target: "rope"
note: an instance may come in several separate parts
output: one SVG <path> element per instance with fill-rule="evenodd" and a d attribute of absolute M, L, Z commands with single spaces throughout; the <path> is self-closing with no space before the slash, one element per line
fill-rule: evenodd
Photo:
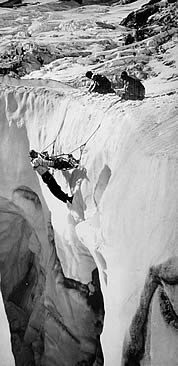
<path fill-rule="evenodd" d="M 54 153 L 54 149 L 56 141 L 63 127 L 65 119 L 67 112 L 67 108 L 66 108 L 64 113 L 62 122 L 58 132 L 54 140 L 44 148 L 41 152 L 42 153 L 46 150 L 52 145 L 53 145 L 53 151 Z"/>
<path fill-rule="evenodd" d="M 79 160 L 81 160 L 82 154 L 84 149 L 86 145 L 94 135 L 100 127 L 101 126 L 101 122 L 97 127 L 85 142 L 85 143 L 82 144 L 68 153 L 65 153 L 59 154 L 53 157 L 57 157 L 56 158 L 61 156 L 73 154 L 75 151 L 80 150 L 80 156 Z"/>
<path fill-rule="evenodd" d="M 71 151 L 67 153 L 63 153 L 55 155 L 53 155 L 53 158 L 57 158 L 61 156 L 65 156 L 65 155 L 67 156 L 74 153 L 75 151 L 80 150 L 80 159 L 78 160 L 81 160 L 82 154 L 84 149 L 86 145 L 94 135 L 100 127 L 101 126 L 101 122 L 97 127 L 84 143 L 79 146 Z M 47 149 L 50 146 L 53 144 L 53 151 L 54 153 L 54 149 L 55 143 L 60 131 L 59 131 L 56 137 L 52 142 L 52 143 L 48 145 L 49 146 L 45 148 Z M 44 150 L 40 153 L 42 153 L 45 149 L 42 149 Z"/>

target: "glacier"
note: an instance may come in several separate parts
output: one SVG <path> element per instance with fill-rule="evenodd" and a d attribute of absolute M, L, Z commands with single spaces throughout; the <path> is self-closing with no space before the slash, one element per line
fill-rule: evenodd
<path fill-rule="evenodd" d="M 70 366 L 89 363 L 96 351 L 97 341 L 100 334 L 105 366 L 126 365 L 157 366 L 176 365 L 178 356 L 176 320 L 168 322 L 163 310 L 166 299 L 172 312 L 178 311 L 177 231 L 177 120 L 176 93 L 169 93 L 153 98 L 148 97 L 143 101 L 129 101 L 122 103 L 114 96 L 99 96 L 87 95 L 74 88 L 68 87 L 60 83 L 46 85 L 43 80 L 16 80 L 4 77 L 1 84 L 0 98 L 1 108 L 0 137 L 0 223 L 1 279 L 2 295 L 12 334 L 12 348 L 16 349 L 16 362 L 29 359 L 29 364 Z M 40 151 L 47 149 L 57 154 L 70 152 L 86 141 L 100 123 L 99 128 L 85 147 L 82 157 L 81 167 L 70 172 L 54 171 L 54 177 L 66 192 L 74 194 L 73 204 L 66 205 L 55 199 L 30 165 L 29 152 L 31 148 Z M 86 285 L 92 281 L 92 271 L 98 267 L 102 295 L 104 300 L 104 321 L 102 311 L 93 311 L 86 298 Z M 99 357 L 94 364 L 99 365 Z"/>

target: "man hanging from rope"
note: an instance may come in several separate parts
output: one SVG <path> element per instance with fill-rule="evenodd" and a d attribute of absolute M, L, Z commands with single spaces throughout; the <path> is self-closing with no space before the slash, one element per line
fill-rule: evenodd
<path fill-rule="evenodd" d="M 44 182 L 46 183 L 52 194 L 62 201 L 66 203 L 68 200 L 71 204 L 74 196 L 69 196 L 62 191 L 60 186 L 58 185 L 53 176 L 49 171 L 49 167 L 50 168 L 61 170 L 66 170 L 75 169 L 79 167 L 83 152 L 86 145 L 91 139 L 95 134 L 101 125 L 100 123 L 97 127 L 84 143 L 79 146 L 67 154 L 53 155 L 49 156 L 48 152 L 44 152 L 39 153 L 32 149 L 29 154 L 31 159 L 32 166 L 41 176 Z M 73 152 L 80 150 L 80 155 L 79 159 L 74 158 Z M 46 147 L 46 149 L 52 145 L 53 145 L 53 151 L 54 153 L 54 148 L 57 137 Z M 57 136 L 60 134 L 58 132 Z"/>
<path fill-rule="evenodd" d="M 73 196 L 70 196 L 62 191 L 61 187 L 58 185 L 55 179 L 51 173 L 49 171 L 49 167 L 54 167 L 54 162 L 49 160 L 50 161 L 46 160 L 33 150 L 30 151 L 31 162 L 34 170 L 38 172 L 38 173 L 42 178 L 43 180 L 47 185 L 53 195 L 60 200 L 65 203 L 70 202 L 72 205 Z M 52 164 L 53 162 L 53 165 L 49 165 Z"/>
<path fill-rule="evenodd" d="M 31 150 L 30 153 L 31 161 L 34 161 L 34 159 L 37 159 L 36 162 L 38 161 L 38 165 L 40 165 L 44 167 L 52 168 L 60 170 L 68 170 L 73 169 L 78 167 L 80 162 L 80 159 L 75 159 L 72 154 L 62 154 L 54 156 L 55 155 L 49 156 L 48 152 L 39 153 L 34 150 Z"/>

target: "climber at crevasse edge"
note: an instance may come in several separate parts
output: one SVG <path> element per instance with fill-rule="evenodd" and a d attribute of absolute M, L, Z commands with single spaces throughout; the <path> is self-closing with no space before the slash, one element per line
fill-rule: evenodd
<path fill-rule="evenodd" d="M 88 90 L 90 92 L 97 92 L 101 94 L 111 93 L 115 93 L 114 89 L 112 88 L 111 83 L 107 77 L 103 75 L 97 74 L 93 74 L 93 72 L 91 71 L 87 71 L 85 75 L 85 76 L 93 81 L 93 82 L 90 86 Z"/>
<path fill-rule="evenodd" d="M 123 71 L 121 74 L 121 79 L 122 79 L 124 83 L 123 92 L 121 90 L 121 99 L 128 100 L 128 99 L 135 100 L 143 100 L 145 96 L 145 88 L 139 79 L 135 77 L 131 76 L 128 75 L 126 71 Z"/>
<path fill-rule="evenodd" d="M 57 183 L 55 179 L 51 173 L 49 171 L 49 166 L 54 168 L 54 162 L 43 159 L 40 155 L 33 150 L 30 151 L 31 162 L 34 170 L 38 172 L 38 173 L 42 178 L 44 182 L 45 183 L 46 183 L 49 189 L 54 196 L 60 200 L 65 203 L 70 202 L 72 205 L 73 196 L 70 196 L 62 191 L 61 187 Z M 66 162 L 66 168 L 71 164 L 66 161 L 68 160 L 64 161 L 63 162 L 61 158 L 61 170 L 64 166 Z M 60 169 L 59 166 L 58 169 Z M 71 165 L 70 168 L 71 170 Z"/>

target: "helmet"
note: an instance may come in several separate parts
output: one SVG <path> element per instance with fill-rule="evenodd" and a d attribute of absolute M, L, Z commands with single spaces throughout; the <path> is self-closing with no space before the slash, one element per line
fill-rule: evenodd
<path fill-rule="evenodd" d="M 85 75 L 87 78 L 91 79 L 93 74 L 91 71 L 87 71 Z"/>
<path fill-rule="evenodd" d="M 124 79 L 126 79 L 128 75 L 126 71 L 123 71 L 121 74 L 121 78 Z"/>

